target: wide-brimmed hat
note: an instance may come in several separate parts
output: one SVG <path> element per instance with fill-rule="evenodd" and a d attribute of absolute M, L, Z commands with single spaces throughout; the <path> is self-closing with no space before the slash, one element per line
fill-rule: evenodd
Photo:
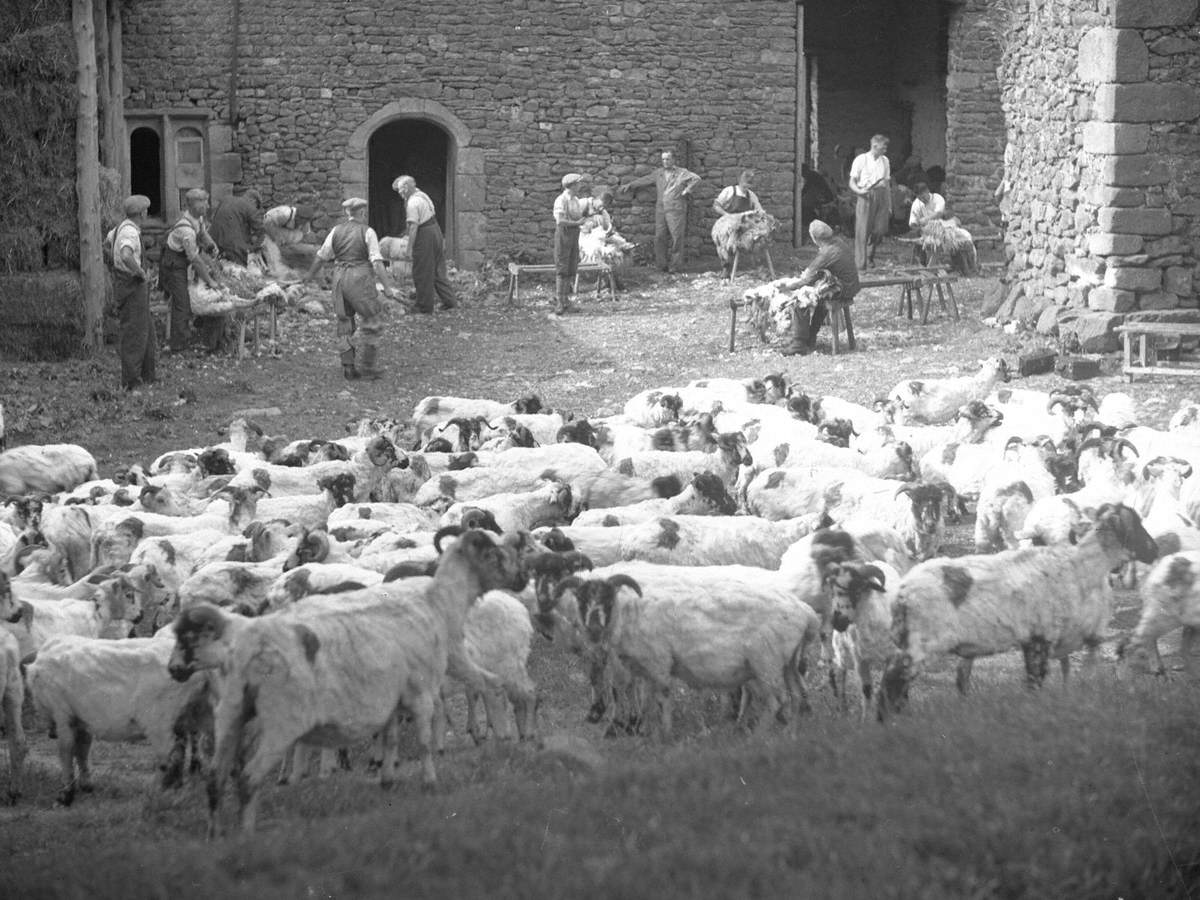
<path fill-rule="evenodd" d="M 131 216 L 140 214 L 148 211 L 151 205 L 150 199 L 144 195 L 137 194 L 128 196 L 123 202 L 123 208 L 125 216 Z"/>

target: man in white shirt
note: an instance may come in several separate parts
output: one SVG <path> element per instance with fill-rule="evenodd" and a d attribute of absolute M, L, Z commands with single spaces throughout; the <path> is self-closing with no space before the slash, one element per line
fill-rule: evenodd
<path fill-rule="evenodd" d="M 851 191 L 857 196 L 855 228 L 855 259 L 857 267 L 861 270 L 874 263 L 875 250 L 879 242 L 888 232 L 891 214 L 891 178 L 890 163 L 887 156 L 888 138 L 880 133 L 872 137 L 869 152 L 857 155 L 852 164 L 848 184 Z"/>
<path fill-rule="evenodd" d="M 437 221 L 434 203 L 427 194 L 417 188 L 415 181 L 410 175 L 402 175 L 395 179 L 392 186 L 405 202 L 408 243 L 408 257 L 411 261 L 411 273 L 416 295 L 416 312 L 433 314 L 435 295 L 440 309 L 449 310 L 457 306 L 457 299 L 447 273 L 444 246 L 444 236 Z"/>
<path fill-rule="evenodd" d="M 930 220 L 945 218 L 946 202 L 942 195 L 932 192 L 927 183 L 920 181 L 914 185 L 915 198 L 910 209 L 909 222 L 909 227 L 919 230 Z"/>

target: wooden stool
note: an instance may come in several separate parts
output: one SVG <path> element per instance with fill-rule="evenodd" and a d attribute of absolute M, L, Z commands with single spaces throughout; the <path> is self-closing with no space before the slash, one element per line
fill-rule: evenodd
<path fill-rule="evenodd" d="M 773 262 L 770 254 L 769 247 L 763 246 L 761 249 L 764 254 L 767 264 L 771 280 L 775 280 L 776 274 L 773 266 Z M 740 248 L 735 251 L 730 277 L 730 281 L 736 278 L 740 254 Z"/>
<path fill-rule="evenodd" d="M 852 300 L 835 299 L 826 301 L 832 338 L 832 354 L 837 355 L 841 352 L 840 337 L 840 328 L 845 327 L 848 349 L 855 350 L 856 346 L 850 312 Z"/>

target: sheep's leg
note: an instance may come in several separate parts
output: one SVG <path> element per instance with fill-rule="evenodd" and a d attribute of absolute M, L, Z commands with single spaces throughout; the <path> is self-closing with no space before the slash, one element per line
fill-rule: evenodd
<path fill-rule="evenodd" d="M 670 738 L 672 730 L 672 698 L 670 684 L 665 687 L 660 687 L 657 689 L 660 713 L 660 723 L 661 733 L 664 739 Z"/>
<path fill-rule="evenodd" d="M 324 747 L 319 750 L 317 776 L 320 779 L 327 779 L 338 768 L 340 748 L 334 748 Z"/>
<path fill-rule="evenodd" d="M 23 700 L 23 690 L 19 674 L 14 673 L 14 683 L 7 685 L 3 700 L 4 723 L 7 739 L 9 754 L 10 782 L 8 795 L 9 803 L 14 803 L 21 797 L 23 766 L 27 750 L 26 739 L 21 719 Z"/>
<path fill-rule="evenodd" d="M 865 722 L 871 705 L 873 689 L 871 667 L 869 661 L 860 659 L 858 665 L 858 670 L 860 694 L 860 719 Z"/>
<path fill-rule="evenodd" d="M 56 722 L 57 745 L 63 781 L 63 785 L 56 799 L 57 804 L 63 806 L 70 806 L 74 800 L 76 787 L 74 760 L 75 727 L 71 721 Z"/>
<path fill-rule="evenodd" d="M 486 727 L 481 730 L 478 713 L 478 706 L 483 696 L 477 691 L 468 688 L 466 692 L 467 708 L 467 730 L 476 746 L 480 744 L 487 738 Z"/>
<path fill-rule="evenodd" d="M 969 658 L 961 658 L 958 663 L 956 673 L 956 686 L 960 694 L 966 695 L 969 690 L 971 677 L 973 666 L 973 659 Z"/>
<path fill-rule="evenodd" d="M 260 729 L 252 750 L 236 777 L 236 788 L 240 807 L 239 816 L 241 831 L 246 834 L 254 833 L 256 826 L 258 804 L 262 786 L 272 773 L 276 771 L 284 759 L 293 748 L 304 749 L 302 745 L 293 739 L 287 739 L 285 729 L 265 729 Z"/>
<path fill-rule="evenodd" d="M 421 752 L 422 784 L 425 789 L 430 790 L 436 787 L 437 777 L 433 758 L 435 721 L 438 717 L 437 710 L 438 699 L 434 694 L 422 693 L 411 698 L 407 705 L 412 715 L 416 727 L 418 742 Z"/>
<path fill-rule="evenodd" d="M 1194 626 L 1183 626 L 1180 643 L 1180 654 L 1185 673 L 1190 677 L 1194 677 L 1200 673 L 1200 669 L 1197 665 L 1194 654 L 1194 647 L 1198 629 Z"/>
<path fill-rule="evenodd" d="M 906 653 L 896 653 L 887 660 L 881 682 L 881 688 L 877 708 L 877 719 L 884 721 L 889 712 L 899 712 L 907 701 L 908 689 L 913 677 L 915 665 L 911 656 Z"/>
<path fill-rule="evenodd" d="M 91 747 L 93 738 L 84 723 L 80 722 L 75 725 L 74 755 L 78 773 L 78 788 L 85 793 L 91 793 L 94 789 L 91 779 L 89 760 Z"/>
<path fill-rule="evenodd" d="M 1047 641 L 1041 638 L 1034 638 L 1021 645 L 1025 661 L 1026 675 L 1026 683 L 1029 688 L 1035 689 L 1041 686 L 1047 673 L 1049 654 L 1049 645 Z"/>
<path fill-rule="evenodd" d="M 535 690 L 523 686 L 513 688 L 509 694 L 509 699 L 513 706 L 519 741 L 526 741 L 534 739 L 537 734 L 536 722 L 538 706 L 538 698 Z"/>
<path fill-rule="evenodd" d="M 447 674 L 465 684 L 470 688 L 480 692 L 488 690 L 503 690 L 503 685 L 500 679 L 494 674 L 480 667 L 468 658 L 462 645 L 450 648 L 447 664 Z"/>
<path fill-rule="evenodd" d="M 1059 659 L 1063 685 L 1065 689 L 1068 684 L 1070 672 L 1070 657 L 1065 655 Z"/>
<path fill-rule="evenodd" d="M 374 738 L 375 752 L 379 753 L 379 781 L 382 789 L 389 789 L 395 784 L 398 761 L 399 735 L 401 716 L 397 709 Z"/>
<path fill-rule="evenodd" d="M 482 698 L 487 721 L 484 731 L 486 736 L 488 726 L 499 740 L 513 740 L 513 728 L 509 722 L 509 711 L 506 691 L 487 691 L 482 694 Z"/>

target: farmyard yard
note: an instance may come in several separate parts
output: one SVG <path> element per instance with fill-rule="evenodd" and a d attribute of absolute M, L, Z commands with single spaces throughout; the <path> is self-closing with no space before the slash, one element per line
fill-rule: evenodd
<path fill-rule="evenodd" d="M 529 668 L 541 694 L 540 743 L 470 745 L 456 706 L 438 793 L 422 793 L 411 762 L 399 787 L 385 794 L 365 776 L 360 752 L 355 771 L 266 792 L 259 836 L 205 844 L 203 786 L 193 779 L 179 792 L 160 794 L 149 755 L 143 747 L 97 744 L 93 754 L 97 790 L 66 810 L 52 808 L 59 778 L 52 740 L 36 729 L 24 801 L 0 812 L 5 896 L 559 896 L 1089 897 L 1186 896 L 1200 884 L 1199 721 L 1194 686 L 1180 679 L 1117 678 L 1111 659 L 1064 690 L 1055 674 L 1040 694 L 1024 691 L 1014 655 L 980 663 L 972 696 L 958 698 L 949 665 L 922 678 L 911 710 L 883 727 L 836 711 L 822 692 L 796 730 L 746 735 L 728 719 L 725 697 L 684 692 L 674 738 L 604 737 L 585 721 L 587 684 L 577 659 L 538 637 Z M 161 362 L 162 383 L 139 396 L 120 396 L 111 348 L 98 360 L 59 364 L 7 363 L 1 371 L 8 443 L 77 442 L 93 451 L 104 475 L 167 450 L 216 443 L 233 416 L 249 409 L 268 432 L 293 438 L 342 436 L 362 416 L 407 417 L 417 399 L 433 393 L 509 400 L 532 390 L 553 407 L 586 415 L 616 411 L 636 391 L 705 376 L 747 377 L 782 371 L 805 391 L 867 402 L 902 378 L 972 371 L 980 359 L 1000 353 L 1010 360 L 1047 340 L 983 326 L 978 315 L 991 282 L 983 277 L 956 284 L 961 321 L 937 313 L 925 327 L 896 315 L 896 287 L 864 292 L 854 305 L 857 352 L 830 357 L 826 331 L 814 356 L 785 359 L 742 328 L 735 353 L 728 353 L 729 299 L 754 283 L 748 276 L 732 288 L 704 272 L 659 279 L 636 271 L 618 301 L 583 299 L 580 314 L 549 320 L 549 291 L 532 290 L 509 308 L 498 283 L 482 283 L 459 311 L 430 318 L 392 315 L 383 349 L 384 379 L 350 384 L 340 378 L 331 320 L 284 315 L 277 354 L 233 360 L 192 357 Z M 1188 387 L 1156 378 L 1125 385 L 1109 357 L 1095 391 L 1128 390 L 1150 424 L 1163 425 Z M 1121 592 L 1115 629 L 1127 632 L 1137 617 L 1137 596 Z M 969 551 L 970 522 L 954 530 L 950 556 Z M 1044 388 L 1060 380 L 1047 374 L 1022 384 Z"/>

